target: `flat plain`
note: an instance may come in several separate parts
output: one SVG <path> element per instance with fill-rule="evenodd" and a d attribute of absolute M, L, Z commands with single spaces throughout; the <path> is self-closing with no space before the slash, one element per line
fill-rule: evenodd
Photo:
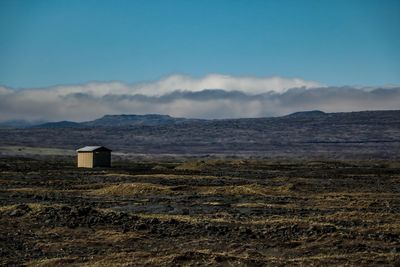
<path fill-rule="evenodd" d="M 76 169 L 73 157 L 41 158 L 6 157 L 0 159 L 0 265 L 53 266 L 237 266 L 334 266 L 400 266 L 400 165 L 398 161 L 377 161 L 257 160 L 231 160 L 225 159 L 116 161 L 110 169 Z"/>

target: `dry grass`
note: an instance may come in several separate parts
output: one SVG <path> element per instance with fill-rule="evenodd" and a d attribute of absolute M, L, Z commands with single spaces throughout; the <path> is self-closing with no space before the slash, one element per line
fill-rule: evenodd
<path fill-rule="evenodd" d="M 226 205 L 225 203 L 216 201 L 212 201 L 210 202 L 205 202 L 201 203 L 204 205 L 217 206 L 222 206 Z"/>
<path fill-rule="evenodd" d="M 222 216 L 219 218 L 212 218 L 208 217 L 205 215 L 181 215 L 161 214 L 147 214 L 141 213 L 143 214 L 137 213 L 139 214 L 134 214 L 143 218 L 147 218 L 149 219 L 156 218 L 162 221 L 165 221 L 173 219 L 179 221 L 186 222 L 194 224 L 202 224 L 208 222 L 219 223 L 223 222 L 227 222 L 231 221 L 227 219 Z"/>
<path fill-rule="evenodd" d="M 263 196 L 279 194 L 285 194 L 289 193 L 290 189 L 290 185 L 280 186 L 269 186 L 257 184 L 247 184 L 249 185 L 217 186 L 211 186 L 197 187 L 198 193 L 205 195 L 259 195 Z"/>
<path fill-rule="evenodd" d="M 287 195 L 292 193 L 290 184 L 283 186 L 271 186 L 256 184 L 250 184 L 246 185 L 216 186 L 190 186 L 186 188 L 181 188 L 178 193 L 182 194 L 183 192 L 190 193 L 196 192 L 202 195 L 224 195 L 228 196 L 247 195 L 259 196 L 278 195 Z M 88 194 L 98 196 L 127 196 L 142 195 L 174 194 L 174 186 L 167 186 L 149 183 L 122 183 L 120 184 L 116 184 L 90 190 Z"/>
<path fill-rule="evenodd" d="M 391 199 L 400 197 L 400 193 L 394 193 L 374 192 L 330 192 L 328 193 L 318 194 L 314 194 L 314 197 L 325 198 L 323 199 L 336 198 L 353 198 L 376 199 L 389 198 Z"/>
<path fill-rule="evenodd" d="M 108 229 L 103 229 L 105 230 L 100 230 L 96 231 L 92 237 L 96 240 L 99 240 L 103 242 L 111 243 L 115 243 L 126 242 L 135 239 L 143 237 L 143 234 L 142 234 L 135 232 L 130 231 L 125 233 Z"/>
<path fill-rule="evenodd" d="M 127 252 L 113 253 L 105 256 L 97 260 L 95 259 L 88 264 L 81 265 L 86 267 L 91 266 L 99 267 L 112 266 L 117 266 L 122 267 L 135 265 L 144 266 L 194 266 L 189 263 L 185 263 L 185 259 L 189 261 L 198 259 L 198 265 L 211 266 L 237 266 L 239 262 L 244 261 L 251 258 L 247 255 L 239 256 L 234 252 L 220 253 L 207 249 L 200 249 L 198 250 L 187 250 L 175 252 L 174 253 L 166 252 L 156 255 L 140 251 L 134 252 Z M 223 264 L 215 259 L 218 257 L 225 260 L 226 264 Z"/>
<path fill-rule="evenodd" d="M 328 262 L 334 262 L 338 263 L 338 260 L 343 260 L 343 266 L 352 266 L 360 264 L 360 260 L 367 260 L 371 262 L 380 258 L 386 261 L 394 261 L 397 256 L 395 253 L 387 253 L 365 252 L 357 252 L 359 253 L 336 254 L 326 255 L 326 254 L 310 256 L 299 257 L 297 258 L 287 259 L 287 262 L 291 264 L 301 264 L 305 266 L 310 265 L 316 264 L 318 265 L 323 264 L 325 265 L 330 263 Z"/>
<path fill-rule="evenodd" d="M 49 229 L 45 229 L 42 233 L 42 235 L 49 235 L 56 234 L 63 237 L 68 238 L 73 237 L 71 236 L 77 237 L 71 242 L 74 243 L 98 242 L 109 243 L 117 243 L 126 242 L 135 239 L 143 237 L 143 235 L 137 232 L 131 231 L 125 233 L 118 231 L 106 228 L 102 229 L 98 229 L 93 232 L 88 230 L 78 229 L 71 229 L 63 227 L 56 227 Z M 68 244 L 64 240 L 64 244 Z"/>
<path fill-rule="evenodd" d="M 15 177 L 2 173 L 0 184 L 9 177 L 14 184 L 1 189 L 4 206 L 0 206 L 1 230 L 0 236 L 4 235 L 6 258 L 0 265 L 15 264 L 31 266 L 248 266 L 258 265 L 285 266 L 399 266 L 399 245 L 397 241 L 400 234 L 399 194 L 398 190 L 399 174 L 393 170 L 352 167 L 348 169 L 339 166 L 337 170 L 326 164 L 293 165 L 273 165 L 269 169 L 266 162 L 214 161 L 187 163 L 185 168 L 204 168 L 204 172 L 159 171 L 155 174 L 135 174 L 123 168 L 101 171 L 62 170 L 24 174 L 15 173 Z M 28 212 L 17 205 L 8 205 L 15 195 L 15 203 L 27 203 L 34 211 Z M 88 204 L 101 214 L 79 212 Z M 23 242 L 23 250 L 13 249 L 15 240 Z M 69 206 L 74 212 L 56 208 Z M 46 198 L 36 198 L 41 194 L 46 194 Z M 29 203 L 41 201 L 42 205 Z M 59 190 L 65 187 L 72 190 Z"/>
<path fill-rule="evenodd" d="M 301 208 L 301 206 L 297 204 L 293 203 L 287 204 L 274 204 L 262 202 L 246 202 L 244 203 L 240 203 L 234 204 L 231 206 L 238 208 L 278 208 L 283 209 L 281 208 L 290 209 L 296 209 Z"/>
<path fill-rule="evenodd" d="M 159 194 L 163 194 L 171 192 L 170 188 L 167 186 L 158 185 L 149 183 L 125 183 L 123 184 L 118 184 L 104 187 L 99 189 L 92 190 L 88 193 L 91 195 L 104 196 L 128 196 L 136 195 Z"/>
<path fill-rule="evenodd" d="M 65 190 L 58 190 L 43 188 L 37 187 L 33 187 L 31 188 L 15 188 L 7 189 L 6 191 L 18 193 L 27 193 L 40 194 L 47 193 L 60 192 Z"/>
<path fill-rule="evenodd" d="M 257 219 L 241 220 L 241 223 L 251 225 L 264 225 L 285 226 L 292 225 L 315 226 L 334 226 L 334 224 L 330 222 L 322 221 L 319 220 L 314 217 L 298 217 L 296 216 L 292 217 L 277 215 L 273 215 L 266 219 Z"/>
<path fill-rule="evenodd" d="M 204 265 L 219 265 L 215 258 L 223 259 L 227 266 L 243 265 L 246 260 L 252 260 L 252 255 L 239 255 L 234 251 L 223 253 L 219 253 L 206 250 L 194 250 L 155 256 L 156 255 L 141 251 L 109 253 L 111 254 L 88 258 L 89 262 L 85 262 L 76 257 L 71 257 L 44 259 L 28 262 L 26 266 L 37 267 L 64 266 L 101 267 L 106 267 L 110 266 L 125 267 L 135 265 L 157 266 L 174 265 L 175 260 L 187 257 L 186 255 L 193 255 L 198 257 Z M 395 264 L 396 260 L 397 254 L 393 253 L 356 252 L 356 253 L 321 255 L 306 256 L 291 258 L 276 256 L 261 256 L 260 260 L 262 260 L 270 265 L 277 265 L 314 266 L 330 266 L 333 264 L 337 266 L 352 266 L 373 261 L 381 261 Z M 188 266 L 183 263 L 180 263 L 180 266 Z"/>
<path fill-rule="evenodd" d="M 136 239 L 144 238 L 144 235 L 140 233 L 131 231 L 125 233 L 106 228 L 102 229 L 93 230 L 82 228 L 71 229 L 63 227 L 55 227 L 50 229 L 46 228 L 41 230 L 38 234 L 43 237 L 46 236 L 58 236 L 58 238 L 52 242 L 36 242 L 36 246 L 40 248 L 43 251 L 52 254 L 62 250 L 66 250 L 72 248 L 89 247 L 99 245 L 111 247 L 116 246 L 120 246 L 123 244 L 130 244 L 130 242 L 136 242 Z M 96 261 L 91 257 L 60 257 L 36 260 L 26 263 L 27 266 L 38 266 L 42 267 L 53 266 L 116 266 L 111 262 L 107 265 L 96 265 Z M 87 261 L 91 261 L 89 265 L 85 265 Z M 126 259 L 119 259 L 123 262 L 126 262 Z M 117 264 L 120 261 L 116 261 Z"/>
<path fill-rule="evenodd" d="M 33 267 L 44 267 L 63 266 L 80 266 L 78 257 L 58 257 L 56 258 L 48 258 L 36 260 L 31 261 L 26 263 L 26 266 Z"/>
<path fill-rule="evenodd" d="M 121 267 L 125 267 L 139 264 L 138 259 L 142 259 L 140 261 L 144 266 L 146 261 L 151 261 L 156 262 L 159 264 L 164 261 L 160 260 L 156 260 L 161 257 L 156 257 L 149 253 L 143 252 L 137 251 L 139 252 L 120 252 L 112 253 L 92 259 L 89 263 L 84 263 L 79 266 L 86 267 L 107 267 L 112 266 Z"/>
<path fill-rule="evenodd" d="M 25 203 L 33 210 L 31 211 L 37 212 L 46 207 L 46 205 L 37 203 Z M 14 205 L 10 205 L 2 206 L 0 208 L 0 212 L 7 212 L 15 210 L 17 208 L 18 204 L 12 204 Z"/>
<path fill-rule="evenodd" d="M 181 164 L 174 168 L 177 170 L 190 170 L 195 171 L 205 169 L 203 168 L 207 166 L 207 163 L 203 161 L 188 161 Z"/>
<path fill-rule="evenodd" d="M 124 173 L 107 173 L 103 174 L 103 176 L 110 177 L 135 177 L 135 175 L 128 174 Z"/>
<path fill-rule="evenodd" d="M 337 212 L 333 214 L 327 215 L 324 216 L 323 219 L 329 221 L 333 221 L 337 220 L 346 221 L 356 220 L 361 218 L 365 222 L 380 222 L 378 223 L 391 222 L 396 223 L 400 222 L 400 214 L 395 214 L 379 212 L 380 213 L 357 211 L 351 211 L 349 212 Z"/>
<path fill-rule="evenodd" d="M 247 164 L 248 162 L 245 160 L 236 160 L 216 159 L 207 159 L 209 160 L 188 161 L 186 161 L 179 165 L 175 167 L 175 169 L 180 170 L 191 170 L 195 171 L 198 170 L 202 170 L 206 168 L 210 168 L 218 166 L 227 165 L 231 166 L 232 167 L 239 167 Z"/>
<path fill-rule="evenodd" d="M 165 180 L 172 179 L 188 179 L 192 180 L 199 179 L 220 179 L 221 177 L 212 176 L 208 175 L 199 175 L 169 174 L 140 174 L 136 175 L 121 173 L 107 173 L 103 176 L 110 177 L 133 178 L 136 179 L 149 179 L 147 180 L 156 179 L 167 179 Z M 233 177 L 229 177 L 230 180 Z"/>
<path fill-rule="evenodd" d="M 140 178 L 144 178 L 149 179 L 153 178 L 172 179 L 188 179 L 192 180 L 201 179 L 220 179 L 221 177 L 212 176 L 208 175 L 189 175 L 171 174 L 151 174 L 149 175 L 135 175 L 135 177 Z M 231 176 L 230 179 L 232 179 Z"/>
<path fill-rule="evenodd" d="M 302 196 L 303 200 L 307 202 L 307 205 L 309 205 L 320 210 L 343 209 L 355 209 L 353 210 L 367 209 L 373 206 L 378 207 L 384 209 L 390 209 L 393 204 L 392 203 L 394 199 L 400 199 L 400 194 L 392 193 L 385 193 L 363 192 L 353 192 L 355 193 L 347 192 L 331 192 L 327 193 L 309 194 L 306 196 Z"/>

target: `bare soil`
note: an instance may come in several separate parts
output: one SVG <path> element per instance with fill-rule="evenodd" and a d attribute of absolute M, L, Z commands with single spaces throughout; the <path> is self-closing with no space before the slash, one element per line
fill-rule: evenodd
<path fill-rule="evenodd" d="M 0 165 L 0 265 L 15 266 L 194 266 L 334 266 L 400 266 L 400 163 L 387 161 L 351 162 L 336 161 L 211 160 L 176 162 L 172 161 L 116 162 L 110 169 L 76 169 L 72 159 L 55 159 L 2 158 Z"/>

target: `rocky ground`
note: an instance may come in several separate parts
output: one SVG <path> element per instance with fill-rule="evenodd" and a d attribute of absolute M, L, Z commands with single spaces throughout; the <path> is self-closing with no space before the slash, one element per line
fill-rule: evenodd
<path fill-rule="evenodd" d="M 400 266 L 400 166 L 398 162 L 380 161 L 370 162 L 238 160 L 173 161 L 117 162 L 109 169 L 76 169 L 72 159 L 53 159 L 2 158 L 0 164 L 0 265 L 55 266 L 59 265 L 80 266 L 276 266 L 296 265 Z"/>

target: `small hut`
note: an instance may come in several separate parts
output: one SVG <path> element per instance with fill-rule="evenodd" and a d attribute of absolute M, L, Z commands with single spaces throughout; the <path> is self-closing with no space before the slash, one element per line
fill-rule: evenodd
<path fill-rule="evenodd" d="M 105 147 L 101 146 L 86 146 L 77 150 L 76 149 L 77 155 L 77 163 L 78 167 L 86 168 L 103 167 L 110 167 L 111 165 L 111 150 Z"/>

